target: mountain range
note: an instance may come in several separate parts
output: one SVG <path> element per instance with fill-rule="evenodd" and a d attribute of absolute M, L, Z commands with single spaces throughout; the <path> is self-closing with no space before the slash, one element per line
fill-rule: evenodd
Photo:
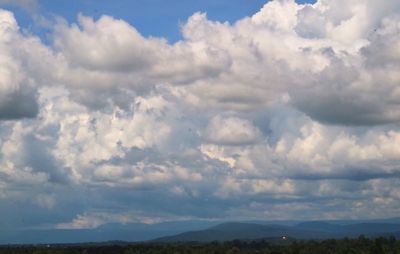
<path fill-rule="evenodd" d="M 274 238 L 278 237 L 296 239 L 326 239 L 333 238 L 356 237 L 363 235 L 368 237 L 389 236 L 400 237 L 400 224 L 395 223 L 369 222 L 342 224 L 322 221 L 314 221 L 310 222 L 304 222 L 293 225 L 262 224 L 234 222 L 220 224 L 204 230 L 191 231 L 171 236 L 164 237 L 153 240 L 159 242 L 202 242 L 219 241 L 248 240 Z"/>
<path fill-rule="evenodd" d="M 362 235 L 370 237 L 383 236 L 392 236 L 400 237 L 400 219 L 373 220 L 365 220 L 305 221 L 256 221 L 234 222 L 208 221 L 185 221 L 167 222 L 148 225 L 150 224 L 133 223 L 124 225 L 120 224 L 106 224 L 94 229 L 38 229 L 8 230 L 0 227 L 0 244 L 4 244 L 73 243 L 118 241 L 131 242 L 181 242 L 192 241 L 199 242 L 241 240 L 248 240 L 272 238 L 280 238 L 284 237 L 298 239 L 323 239 L 332 238 L 355 237 Z"/>

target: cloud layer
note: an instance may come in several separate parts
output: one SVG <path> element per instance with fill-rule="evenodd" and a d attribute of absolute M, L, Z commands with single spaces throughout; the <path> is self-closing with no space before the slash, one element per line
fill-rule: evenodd
<path fill-rule="evenodd" d="M 0 10 L 0 207 L 12 213 L 10 227 L 92 228 L 108 222 L 149 222 L 187 218 L 276 219 L 395 217 L 400 211 L 400 86 L 400 4 L 397 0 L 379 1 L 356 0 L 342 1 L 321 0 L 313 4 L 299 4 L 289 0 L 267 2 L 260 11 L 233 24 L 210 21 L 205 13 L 194 13 L 181 28 L 184 39 L 172 45 L 162 38 L 147 38 L 125 21 L 106 15 L 97 20 L 80 15 L 76 25 L 57 18 L 50 47 L 41 42 L 39 38 L 21 31 L 12 13 Z"/>

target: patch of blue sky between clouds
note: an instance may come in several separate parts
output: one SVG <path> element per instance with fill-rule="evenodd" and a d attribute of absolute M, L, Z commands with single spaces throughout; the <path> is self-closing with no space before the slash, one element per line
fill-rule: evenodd
<path fill-rule="evenodd" d="M 92 17 L 96 20 L 103 15 L 108 15 L 117 19 L 121 19 L 129 23 L 133 26 L 143 35 L 147 37 L 162 37 L 173 43 L 182 39 L 182 35 L 180 31 L 180 27 L 190 16 L 196 12 L 205 12 L 210 20 L 233 23 L 243 17 L 250 16 L 259 11 L 264 4 L 269 1 L 263 0 L 206 0 L 202 1 L 196 0 L 175 0 L 171 1 L 155 0 L 134 0 L 102 1 L 86 0 L 76 1 L 54 0 L 41 0 L 38 5 L 37 10 L 27 10 L 16 5 L 12 4 L 0 4 L 0 8 L 4 8 L 12 11 L 17 19 L 18 23 L 25 31 L 39 36 L 45 44 L 51 43 L 51 29 L 38 22 L 36 18 L 40 16 L 50 20 L 58 16 L 64 18 L 70 23 L 76 23 L 79 14 Z M 314 3 L 316 0 L 303 0 L 295 2 L 302 3 Z"/>

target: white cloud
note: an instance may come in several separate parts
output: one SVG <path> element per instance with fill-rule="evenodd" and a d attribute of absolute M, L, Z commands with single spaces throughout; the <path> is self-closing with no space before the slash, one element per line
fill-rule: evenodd
<path fill-rule="evenodd" d="M 52 55 L 51 50 L 42 45 L 38 38 L 29 36 L 22 35 L 19 30 L 17 23 L 12 13 L 4 10 L 0 10 L 0 52 L 2 56 L 0 60 L 0 119 L 16 119 L 26 117 L 35 117 L 39 111 L 36 99 L 37 95 L 37 87 L 41 85 L 47 85 L 53 81 L 52 76 L 48 71 L 53 69 L 52 62 Z"/>
<path fill-rule="evenodd" d="M 124 224 L 133 223 L 154 224 L 167 221 L 183 221 L 193 219 L 190 217 L 184 217 L 170 216 L 160 217 L 156 215 L 151 216 L 142 212 L 134 211 L 115 214 L 116 213 L 105 212 L 91 211 L 83 214 L 79 214 L 70 222 L 57 224 L 54 228 L 61 229 L 92 229 L 108 223 L 117 223 Z"/>
<path fill-rule="evenodd" d="M 182 28 L 184 39 L 173 45 L 168 44 L 164 39 L 143 37 L 136 29 L 124 21 L 105 16 L 96 21 L 89 17 L 79 16 L 79 25 L 62 23 L 56 27 L 55 44 L 61 56 L 61 82 L 70 90 L 72 98 L 92 108 L 103 108 L 111 102 L 121 107 L 128 107 L 131 96 L 150 92 L 157 85 L 187 85 L 182 91 L 190 105 L 204 109 L 214 108 L 228 110 L 251 111 L 269 106 L 277 101 L 284 94 L 289 94 L 293 105 L 318 121 L 333 124 L 356 125 L 372 125 L 396 122 L 400 119 L 398 106 L 392 102 L 398 100 L 396 91 L 397 73 L 396 42 L 389 48 L 381 44 L 387 41 L 395 41 L 398 36 L 396 11 L 399 7 L 390 1 L 383 6 L 374 1 L 354 1 L 346 3 L 345 10 L 340 9 L 330 1 L 322 1 L 312 5 L 301 5 L 291 1 L 274 1 L 268 3 L 252 17 L 240 20 L 233 25 L 210 21 L 205 14 L 195 13 Z M 377 61 L 391 64 L 372 66 L 370 62 L 379 63 Z M 383 53 L 376 48 L 388 48 L 388 53 Z M 91 95 L 94 90 L 98 95 L 95 100 Z"/>
<path fill-rule="evenodd" d="M 57 132 L 55 137 L 55 143 L 53 149 L 53 155 L 66 167 L 71 169 L 74 175 L 75 180 L 81 180 L 85 181 L 86 177 L 90 177 L 92 171 L 98 166 L 97 163 L 110 160 L 114 157 L 123 156 L 128 149 L 133 148 L 138 148 L 142 149 L 156 147 L 164 142 L 168 137 L 170 133 L 170 127 L 163 120 L 163 111 L 168 109 L 171 106 L 160 96 L 139 97 L 131 104 L 129 112 L 118 108 L 113 108 L 111 112 L 91 112 L 87 109 L 69 100 L 63 91 L 60 96 L 53 98 L 51 94 L 49 98 L 42 98 L 42 100 L 47 102 L 41 115 L 46 120 L 42 122 L 47 124 L 41 128 L 56 128 Z M 102 176 L 101 172 L 107 172 L 105 167 L 103 171 L 99 168 L 96 172 Z"/>
<path fill-rule="evenodd" d="M 147 211 L 158 210 L 180 217 L 254 216 L 249 210 L 250 205 L 258 209 L 258 216 L 290 217 L 302 213 L 306 217 L 318 214 L 325 218 L 352 216 L 386 216 L 398 214 L 400 194 L 398 186 L 400 149 L 399 66 L 400 4 L 396 1 L 339 1 L 322 0 L 314 4 L 301 5 L 291 1 L 270 1 L 254 16 L 242 19 L 233 24 L 210 21 L 204 13 L 194 13 L 182 27 L 183 40 L 171 45 L 163 38 L 146 38 L 125 21 L 106 16 L 96 20 L 80 15 L 77 24 L 59 23 L 54 34 L 55 46 L 47 46 L 34 37 L 22 34 L 11 12 L 0 11 L 0 118 L 14 121 L 0 121 L 0 199 L 32 204 L 43 211 L 72 207 L 67 212 L 71 217 L 81 214 L 70 222 L 58 224 L 58 228 L 94 228 L 109 222 L 151 221 L 144 215 L 142 220 L 117 212 L 114 217 L 106 208 Z M 369 200 L 388 207 L 384 212 L 371 206 Z M 273 208 L 289 210 L 284 215 L 270 212 Z M 329 207 L 334 207 L 342 212 L 332 213 Z M 81 195 L 75 195 L 71 189 L 79 189 Z M 30 194 L 22 186 L 30 186 Z M 37 116 L 32 119 L 15 119 Z"/>
<path fill-rule="evenodd" d="M 114 214 L 98 212 L 93 212 L 91 213 L 86 213 L 81 215 L 77 215 L 71 222 L 57 224 L 54 228 L 61 229 L 91 229 L 96 228 L 101 225 L 108 223 L 118 223 L 125 224 L 134 221 L 133 216 L 129 214 Z"/>
<path fill-rule="evenodd" d="M 236 117 L 229 117 L 217 116 L 211 119 L 206 131 L 206 138 L 209 142 L 224 145 L 242 145 L 251 144 L 260 140 L 262 134 L 251 122 L 245 119 L 241 119 Z"/>
<path fill-rule="evenodd" d="M 141 36 L 139 32 L 123 20 L 117 20 L 107 16 L 103 16 L 96 22 L 91 18 L 80 15 L 78 18 L 80 27 L 77 25 L 70 26 L 61 24 L 57 30 L 57 34 L 55 42 L 56 47 L 64 54 L 68 61 L 72 66 L 81 67 L 90 70 L 108 71 L 135 72 L 148 69 L 158 58 L 155 49 L 162 51 L 168 47 L 165 40 L 157 39 L 147 39 Z"/>
<path fill-rule="evenodd" d="M 103 16 L 95 22 L 91 17 L 79 16 L 79 25 L 69 25 L 61 21 L 57 26 L 55 32 L 55 47 L 62 58 L 59 64 L 62 70 L 60 82 L 70 89 L 71 94 L 77 101 L 93 108 L 105 107 L 110 100 L 119 106 L 126 106 L 130 98 L 125 94 L 141 94 L 149 92 L 157 85 L 163 84 L 176 85 L 189 84 L 198 79 L 206 79 L 216 76 L 225 69 L 229 68 L 230 60 L 226 53 L 202 42 L 190 41 L 177 43 L 170 46 L 165 39 L 143 37 L 136 29 L 124 21 L 115 19 L 109 16 Z M 94 90 L 100 97 L 94 100 L 91 95 Z"/>

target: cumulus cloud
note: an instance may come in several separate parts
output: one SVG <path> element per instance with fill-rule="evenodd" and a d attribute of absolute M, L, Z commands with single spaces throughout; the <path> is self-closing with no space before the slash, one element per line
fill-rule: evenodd
<path fill-rule="evenodd" d="M 212 105 L 232 109 L 254 110 L 274 102 L 279 95 L 288 92 L 292 100 L 293 105 L 318 121 L 333 124 L 356 125 L 381 124 L 399 121 L 398 111 L 393 83 L 397 82 L 396 74 L 392 73 L 389 68 L 374 67 L 367 63 L 373 59 L 365 54 L 379 40 L 377 35 L 383 32 L 387 23 L 397 22 L 394 13 L 398 6 L 393 3 L 377 8 L 378 2 L 355 1 L 347 4 L 348 8 L 339 12 L 335 3 L 329 1 L 319 2 L 313 5 L 299 5 L 291 1 L 274 1 L 266 4 L 261 11 L 250 18 L 241 20 L 232 26 L 214 23 L 203 18 L 190 19 L 183 31 L 188 38 L 201 40 L 218 48 L 223 48 L 232 56 L 233 62 L 229 72 L 221 74 L 218 79 L 197 83 L 192 88 L 195 94 Z M 385 41 L 396 40 L 398 32 L 386 32 Z M 396 61 L 391 57 L 385 63 Z M 325 19 L 322 23 L 313 19 Z M 379 75 L 382 71 L 389 76 Z"/>
<path fill-rule="evenodd" d="M 243 145 L 250 144 L 256 142 L 260 139 L 261 133 L 252 123 L 245 119 L 241 119 L 236 117 L 227 117 L 215 116 L 210 122 L 207 128 L 206 132 L 207 140 L 213 143 L 224 145 Z"/>
<path fill-rule="evenodd" d="M 80 102 L 92 107 L 105 106 L 110 99 L 120 106 L 127 105 L 127 90 L 134 94 L 146 92 L 153 89 L 155 85 L 186 85 L 185 92 L 189 103 L 197 107 L 212 107 L 227 110 L 249 111 L 269 106 L 284 94 L 289 94 L 293 105 L 318 121 L 331 124 L 354 125 L 375 125 L 399 121 L 396 92 L 396 42 L 389 47 L 381 44 L 398 38 L 396 11 L 397 5 L 390 2 L 379 7 L 377 2 L 354 1 L 349 3 L 345 11 L 339 11 L 336 4 L 327 1 L 314 4 L 301 5 L 291 1 L 274 1 L 268 3 L 252 17 L 240 20 L 233 25 L 210 21 L 205 14 L 195 13 L 182 28 L 184 39 L 172 45 L 159 38 L 145 38 L 133 27 L 123 21 L 105 15 L 96 21 L 89 17 L 80 16 L 78 25 L 71 25 L 61 22 L 56 29 L 55 46 L 65 59 L 64 83 L 71 88 L 72 95 Z M 90 94 L 94 88 L 102 100 L 92 101 Z M 387 54 L 375 49 L 386 48 Z M 386 64 L 377 65 L 378 61 Z"/>
<path fill-rule="evenodd" d="M 11 12 L 0 11 L 0 198 L 3 205 L 11 201 L 35 207 L 38 214 L 49 215 L 51 211 L 65 211 L 65 215 L 45 222 L 60 228 L 94 228 L 106 223 L 148 222 L 155 218 L 161 221 L 167 218 L 290 218 L 294 216 L 308 218 L 376 217 L 395 216 L 399 213 L 400 139 L 399 76 L 400 4 L 396 1 L 318 1 L 314 4 L 301 4 L 284 0 L 267 2 L 259 12 L 233 23 L 210 21 L 205 13 L 194 13 L 182 27 L 183 40 L 171 45 L 163 38 L 145 37 L 129 23 L 109 16 L 102 16 L 97 20 L 80 14 L 76 25 L 59 20 L 53 34 L 54 45 L 44 45 L 38 38 L 22 33 Z M 141 216 L 156 210 L 161 212 L 152 216 Z M 386 205 L 384 212 L 372 204 Z M 134 216 L 121 211 L 141 211 Z"/>
<path fill-rule="evenodd" d="M 71 89 L 72 95 L 81 103 L 93 108 L 106 106 L 108 99 L 120 106 L 125 106 L 130 98 L 126 96 L 127 93 L 136 94 L 142 94 L 150 91 L 157 85 L 164 84 L 181 85 L 188 84 L 200 79 L 206 79 L 217 76 L 225 69 L 229 68 L 230 62 L 229 56 L 222 50 L 218 50 L 211 46 L 197 41 L 189 42 L 179 42 L 174 45 L 169 45 L 165 39 L 155 38 L 145 38 L 133 27 L 123 20 L 118 20 L 108 16 L 103 16 L 95 22 L 91 17 L 79 16 L 79 24 L 69 25 L 61 21 L 56 29 L 54 43 L 56 48 L 63 58 L 63 65 L 62 82 Z M 91 96 L 94 89 L 101 96 L 104 101 L 97 100 L 92 102 Z"/>
<path fill-rule="evenodd" d="M 21 34 L 15 18 L 11 12 L 0 10 L 0 51 L 2 56 L 0 60 L 0 119 L 15 119 L 27 117 L 27 118 L 34 117 L 38 114 L 39 108 L 37 101 L 37 88 L 41 85 L 48 85 L 52 80 L 51 76 L 46 73 L 55 67 L 50 64 L 52 57 L 51 50 L 42 45 L 39 39 L 35 37 L 27 36 Z"/>
<path fill-rule="evenodd" d="M 71 65 L 86 68 L 90 70 L 127 71 L 138 71 L 149 68 L 152 63 L 157 58 L 155 49 L 163 50 L 167 45 L 166 40 L 156 39 L 146 39 L 133 27 L 124 21 L 120 20 L 116 20 L 108 16 L 103 16 L 96 22 L 91 18 L 80 15 L 78 18 L 80 27 L 77 24 L 70 27 L 67 25 L 60 25 L 56 39 L 55 44 L 64 54 Z"/>

